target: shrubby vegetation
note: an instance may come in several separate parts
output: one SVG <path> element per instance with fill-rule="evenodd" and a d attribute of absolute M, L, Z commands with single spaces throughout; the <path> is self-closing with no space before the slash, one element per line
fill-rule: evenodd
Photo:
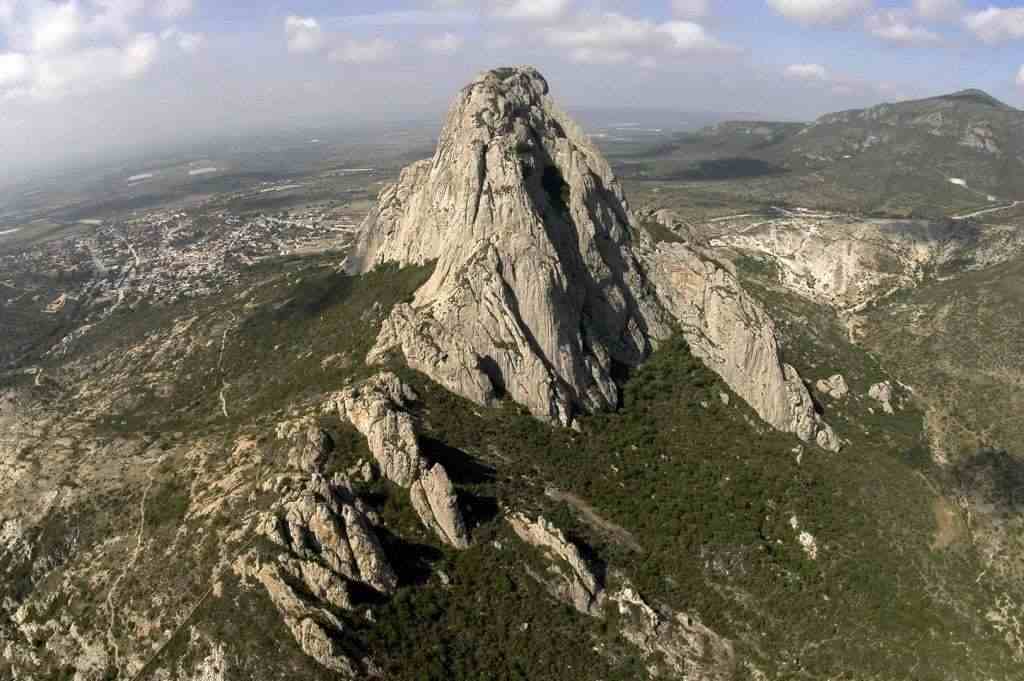
<path fill-rule="evenodd" d="M 724 405 L 727 388 L 675 337 L 625 381 L 620 411 L 583 418 L 581 432 L 546 426 L 509 401 L 487 410 L 454 396 L 406 367 L 395 367 L 423 398 L 417 408 L 426 455 L 445 464 L 457 486 L 472 527 L 475 547 L 459 553 L 440 545 L 420 526 L 403 491 L 381 481 L 359 487 L 383 519 L 382 541 L 403 582 L 396 597 L 349 617 L 345 645 L 369 652 L 391 679 L 566 678 L 636 679 L 636 653 L 617 638 L 612 621 L 587 618 L 553 600 L 523 566 L 541 564 L 504 526 L 502 508 L 543 512 L 606 564 L 627 571 L 644 597 L 695 615 L 736 644 L 738 654 L 777 678 L 908 678 L 929 679 L 1007 677 L 1006 649 L 983 616 L 989 595 L 973 580 L 981 569 L 971 552 L 959 548 L 933 552 L 932 492 L 923 476 L 931 464 L 921 436 L 920 412 L 828 414 L 840 435 L 851 442 L 840 455 L 828 454 L 766 429 L 735 395 Z M 242 423 L 268 425 L 287 405 L 332 389 L 368 370 L 361 361 L 390 305 L 409 298 L 431 269 L 383 269 L 357 279 L 300 261 L 269 264 L 247 313 L 236 321 L 222 369 L 234 395 L 230 420 L 219 415 L 211 372 L 217 365 L 216 345 L 181 369 L 181 382 L 171 401 L 140 400 L 132 414 L 148 424 L 204 423 L 220 432 Z M 833 324 L 797 299 L 763 289 L 778 314 L 789 360 L 809 378 L 842 369 L 856 392 L 885 376 L 875 359 L 847 344 Z M 206 602 L 192 618 L 207 627 L 244 620 L 243 644 L 254 658 L 290 659 L 292 642 L 262 592 L 236 592 L 229 584 L 228 595 Z M 176 526 L 185 482 L 162 470 L 148 505 L 156 532 Z M 577 496 L 630 535 L 641 550 L 543 493 L 550 484 Z M 348 426 L 326 418 L 338 450 L 331 470 L 344 470 L 367 451 L 361 437 Z M 811 561 L 797 543 L 792 518 L 818 541 L 818 559 Z M 352 360 L 324 368 L 321 360 L 337 353 Z M 194 310 L 213 322 L 225 310 Z M 185 643 L 176 638 L 163 660 Z"/>
<path fill-rule="evenodd" d="M 853 445 L 837 456 L 810 448 L 797 464 L 793 438 L 764 430 L 734 396 L 728 408 L 718 397 L 725 388 L 690 352 L 685 342 L 674 338 L 626 383 L 622 411 L 585 418 L 582 434 L 545 426 L 511 404 L 485 413 L 405 370 L 424 396 L 422 422 L 430 437 L 489 461 L 498 472 L 495 494 L 504 505 L 535 505 L 586 542 L 610 565 L 627 567 L 644 595 L 697 615 L 719 632 L 734 639 L 742 655 L 783 676 L 878 678 L 902 678 L 913 668 L 919 679 L 946 679 L 951 669 L 1004 670 L 1005 649 L 981 618 L 958 611 L 947 599 L 929 596 L 938 589 L 956 589 L 967 603 L 981 595 L 969 585 L 975 564 L 967 553 L 932 554 L 929 545 L 934 529 L 928 487 L 895 443 L 847 430 Z M 628 530 L 644 548 L 640 555 L 582 521 L 576 512 L 542 497 L 546 484 L 554 484 L 588 501 L 606 518 Z M 800 547 L 790 523 L 793 517 L 819 541 L 819 559 L 811 561 Z M 405 629 L 418 619 L 414 608 L 402 616 Z M 971 641 L 970 656 L 949 640 Z M 426 590 L 413 598 L 432 599 Z M 468 557 L 453 556 L 456 566 Z"/>

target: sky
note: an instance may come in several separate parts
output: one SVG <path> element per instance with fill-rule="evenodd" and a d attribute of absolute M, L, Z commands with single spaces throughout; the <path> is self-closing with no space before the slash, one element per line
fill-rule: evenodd
<path fill-rule="evenodd" d="M 568 108 L 647 108 L 759 115 L 766 118 L 809 119 L 826 112 L 980 87 L 1011 105 L 1024 106 L 1024 3 L 949 0 L 0 0 L 0 174 L 0 185 L 25 168 L 55 167 L 88 158 L 217 136 L 335 124 L 342 127 L 380 120 L 418 120 L 441 115 L 458 89 L 481 70 L 507 64 L 533 64 L 546 75 L 558 100 Z"/>

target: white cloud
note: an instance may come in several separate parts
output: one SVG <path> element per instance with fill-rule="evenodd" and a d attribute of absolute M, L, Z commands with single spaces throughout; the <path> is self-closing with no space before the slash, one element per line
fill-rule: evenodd
<path fill-rule="evenodd" d="M 159 4 L 156 11 L 159 16 L 170 19 L 177 18 L 190 14 L 193 9 L 193 0 L 160 0 Z"/>
<path fill-rule="evenodd" d="M 680 51 L 713 51 L 727 49 L 725 45 L 708 34 L 702 25 L 693 22 L 683 21 L 670 21 L 658 26 L 657 31 L 669 38 L 671 48 Z"/>
<path fill-rule="evenodd" d="M 905 45 L 933 44 L 941 40 L 939 35 L 921 26 L 912 24 L 913 17 L 910 12 L 905 10 L 887 10 L 870 15 L 867 19 L 865 25 L 870 34 L 877 38 L 888 42 Z"/>
<path fill-rule="evenodd" d="M 0 0 L 0 25 L 12 52 L 0 56 L 0 98 L 7 100 L 30 98 L 50 101 L 67 96 L 84 95 L 113 87 L 120 83 L 136 79 L 149 72 L 160 55 L 162 40 L 173 41 L 181 51 L 191 54 L 197 51 L 202 41 L 201 36 L 169 29 L 159 36 L 141 29 L 140 25 L 155 21 L 150 12 L 173 6 L 179 14 L 193 3 L 179 0 Z"/>
<path fill-rule="evenodd" d="M 883 82 L 870 82 L 843 74 L 834 73 L 829 69 L 821 64 L 815 63 L 798 63 L 787 66 L 782 72 L 784 77 L 789 80 L 802 83 L 808 88 L 808 92 L 815 91 L 838 97 L 871 97 L 875 98 L 892 93 L 893 88 L 890 84 Z"/>
<path fill-rule="evenodd" d="M 586 63 L 618 63 L 631 62 L 644 66 L 654 66 L 657 57 L 688 53 L 725 51 L 731 49 L 707 33 L 700 24 L 684 21 L 670 21 L 659 24 L 652 21 L 609 12 L 597 14 L 580 14 L 567 23 L 547 28 L 541 36 L 549 46 L 568 50 L 571 60 Z"/>
<path fill-rule="evenodd" d="M 145 7 L 145 0 L 94 0 L 94 5 L 99 8 L 99 12 L 88 22 L 88 29 L 92 32 L 109 32 L 117 34 L 123 34 L 130 33 L 132 23 Z"/>
<path fill-rule="evenodd" d="M 0 88 L 8 87 L 22 82 L 29 75 L 29 61 L 23 54 L 15 53 L 0 53 Z"/>
<path fill-rule="evenodd" d="M 13 19 L 17 0 L 0 0 L 0 23 L 5 24 L 9 23 Z"/>
<path fill-rule="evenodd" d="M 448 26 L 472 23 L 477 19 L 473 13 L 459 10 L 463 4 L 457 1 L 436 10 L 401 10 L 348 15 L 340 16 L 338 20 L 349 26 Z"/>
<path fill-rule="evenodd" d="M 651 21 L 638 19 L 615 13 L 582 16 L 576 21 L 567 25 L 549 28 L 545 31 L 546 41 L 555 46 L 573 48 L 592 48 L 635 47 L 644 45 L 654 32 L 656 27 Z"/>
<path fill-rule="evenodd" d="M 324 37 L 319 23 L 315 18 L 290 15 L 285 19 L 284 25 L 288 51 L 298 53 L 306 53 L 319 51 L 324 45 Z"/>
<path fill-rule="evenodd" d="M 355 64 L 363 64 L 384 61 L 393 58 L 397 53 L 397 45 L 390 41 L 379 38 L 363 41 L 347 41 L 332 50 L 329 54 L 330 61 Z"/>
<path fill-rule="evenodd" d="M 494 15 L 502 18 L 526 20 L 548 20 L 555 19 L 564 15 L 572 4 L 571 0 L 487 0 L 487 4 Z"/>
<path fill-rule="evenodd" d="M 696 20 L 705 18 L 711 13 L 710 0 L 672 0 L 671 6 L 674 16 L 685 19 Z"/>
<path fill-rule="evenodd" d="M 788 78 L 796 80 L 811 81 L 828 81 L 830 77 L 828 71 L 824 66 L 814 63 L 808 63 L 806 64 L 794 64 L 787 66 L 784 70 L 784 75 Z"/>
<path fill-rule="evenodd" d="M 35 7 L 32 12 L 29 29 L 31 49 L 35 52 L 55 52 L 71 46 L 80 36 L 83 29 L 83 20 L 78 3 L 74 0 L 64 3 L 43 3 Z"/>
<path fill-rule="evenodd" d="M 872 6 L 871 0 L 767 0 L 768 5 L 787 18 L 805 24 L 832 24 L 842 22 L 862 13 Z"/>
<path fill-rule="evenodd" d="M 119 82 L 137 78 L 147 71 L 156 60 L 159 45 L 156 37 L 151 34 L 139 34 L 123 47 L 110 47 L 88 48 L 68 53 L 45 55 L 33 61 L 31 68 L 31 79 L 25 88 L 16 92 L 44 100 L 105 89 Z"/>
<path fill-rule="evenodd" d="M 161 34 L 161 39 L 172 42 L 183 52 L 187 54 L 195 54 L 201 49 L 206 39 L 200 34 L 180 31 L 179 29 L 173 27 L 164 30 Z"/>
<path fill-rule="evenodd" d="M 155 36 L 151 34 L 140 34 L 130 43 L 121 50 L 120 59 L 121 77 L 128 79 L 137 77 L 146 71 L 154 63 L 158 50 L 158 42 Z"/>
<path fill-rule="evenodd" d="M 1016 84 L 1020 87 L 1024 87 L 1024 65 L 1022 65 L 1018 71 L 1016 78 Z"/>
<path fill-rule="evenodd" d="M 983 41 L 987 43 L 997 43 L 1009 40 L 1024 38 L 1024 8 L 1002 8 L 990 7 L 985 10 L 968 14 L 964 19 L 967 28 Z"/>
<path fill-rule="evenodd" d="M 950 19 L 958 16 L 962 13 L 964 8 L 962 0 L 914 0 L 913 5 L 914 10 L 921 18 L 932 20 L 939 20 Z"/>
<path fill-rule="evenodd" d="M 423 45 L 426 50 L 439 54 L 446 55 L 451 55 L 457 53 L 462 46 L 464 41 L 461 37 L 451 32 L 447 32 L 438 36 L 431 37 L 425 40 Z"/>

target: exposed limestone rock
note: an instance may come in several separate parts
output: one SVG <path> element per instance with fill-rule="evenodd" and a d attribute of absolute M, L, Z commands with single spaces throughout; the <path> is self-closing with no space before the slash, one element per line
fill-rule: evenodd
<path fill-rule="evenodd" d="M 1004 226 L 906 220 L 857 218 L 836 214 L 780 211 L 775 218 L 754 217 L 718 224 L 708 235 L 712 245 L 730 247 L 768 259 L 777 267 L 780 283 L 797 294 L 845 312 L 856 312 L 865 306 L 900 289 L 915 287 L 926 278 L 928 271 L 952 264 L 969 269 L 988 267 L 1012 259 L 1024 249 L 1024 239 L 1018 230 Z"/>
<path fill-rule="evenodd" d="M 363 676 L 370 663 L 351 659 L 336 642 L 343 629 L 342 621 L 333 613 L 353 609 L 353 586 L 364 585 L 386 595 L 395 591 L 398 580 L 348 480 L 340 474 L 329 480 L 323 475 L 323 467 L 333 447 L 330 437 L 312 424 L 311 418 L 280 425 L 277 431 L 279 437 L 290 440 L 289 465 L 309 477 L 282 476 L 277 484 L 285 487 L 285 494 L 262 519 L 259 531 L 284 550 L 274 562 L 256 566 L 250 571 L 264 587 L 302 650 L 324 667 L 349 679 Z"/>
<path fill-rule="evenodd" d="M 816 388 L 820 393 L 829 395 L 833 399 L 841 399 L 849 393 L 849 389 L 844 377 L 840 374 L 835 374 L 827 379 L 821 379 L 816 384 Z"/>
<path fill-rule="evenodd" d="M 364 583 L 383 593 L 393 592 L 398 580 L 386 559 L 382 549 L 363 513 L 357 509 L 346 480 L 337 478 L 329 483 L 320 474 L 314 474 L 306 487 L 280 504 L 280 510 L 266 519 L 262 529 L 268 537 L 300 559 L 323 564 L 336 574 L 354 582 Z"/>
<path fill-rule="evenodd" d="M 831 448 L 838 447 L 830 430 L 816 415 L 803 383 L 780 362 L 772 322 L 729 272 L 678 243 L 653 249 L 643 231 L 638 232 L 617 179 L 591 142 L 548 96 L 548 83 L 533 68 L 507 68 L 484 73 L 463 90 L 448 117 L 434 157 L 407 167 L 396 184 L 382 191 L 378 206 L 361 228 L 357 247 L 345 267 L 361 273 L 387 261 L 407 265 L 436 261 L 434 273 L 409 304 L 395 306 L 366 361 L 374 363 L 397 349 L 408 363 L 451 390 L 484 405 L 505 394 L 543 419 L 569 426 L 578 412 L 614 408 L 620 396 L 614 377 L 619 367 L 636 365 L 681 322 L 695 351 L 773 426 Z"/>
<path fill-rule="evenodd" d="M 615 364 L 636 365 L 650 352 L 649 325 L 655 317 L 644 312 L 655 304 L 645 288 L 640 268 L 629 247 L 632 223 L 617 179 L 591 142 L 548 96 L 548 83 L 531 67 L 488 71 L 466 87 L 450 112 L 435 155 L 404 170 L 397 184 L 381 193 L 379 206 L 362 227 L 356 254 L 347 262 L 350 270 L 365 271 L 384 261 L 411 264 L 437 260 L 434 275 L 417 293 L 413 304 L 398 306 L 384 326 L 372 359 L 391 349 L 401 350 L 409 363 L 452 390 L 483 404 L 506 393 L 538 417 L 568 425 L 577 411 L 615 407 L 619 393 L 612 375 Z"/>
<path fill-rule="evenodd" d="M 305 472 L 312 472 L 321 470 L 326 459 L 334 449 L 334 443 L 329 434 L 322 430 L 314 423 L 312 418 L 307 418 L 296 422 L 283 422 L 276 427 L 276 434 L 279 439 L 290 440 L 291 447 L 287 455 L 291 466 Z"/>
<path fill-rule="evenodd" d="M 343 629 L 341 621 L 327 610 L 309 603 L 292 588 L 284 571 L 277 564 L 265 564 L 257 575 L 302 650 L 324 667 L 341 675 L 345 678 L 357 678 L 361 675 L 354 663 L 339 646 L 331 635 L 331 631 L 339 632 Z"/>
<path fill-rule="evenodd" d="M 344 391 L 337 396 L 334 402 L 341 417 L 349 421 L 367 440 L 369 448 L 385 477 L 400 486 L 408 488 L 425 473 L 425 463 L 420 455 L 419 447 L 412 417 L 406 410 L 407 406 L 416 399 L 415 393 L 391 372 L 382 372 L 363 383 Z"/>
<path fill-rule="evenodd" d="M 706 363 L 770 425 L 785 432 L 793 432 L 802 440 L 816 442 L 824 448 L 838 452 L 839 443 L 831 429 L 815 411 L 811 397 L 795 369 L 781 361 L 773 323 L 761 305 L 742 289 L 734 274 L 718 263 L 703 257 L 687 245 L 673 243 L 660 245 L 650 258 L 652 278 L 662 301 L 679 324 L 694 354 Z"/>
<path fill-rule="evenodd" d="M 894 410 L 891 402 L 893 398 L 892 384 L 887 381 L 874 384 L 869 389 L 869 397 L 881 403 L 883 411 L 888 414 L 893 414 Z"/>
<path fill-rule="evenodd" d="M 513 513 L 506 516 L 506 520 L 521 540 L 546 552 L 553 559 L 552 570 L 559 577 L 553 584 L 549 584 L 556 598 L 571 604 L 581 613 L 593 616 L 600 616 L 604 598 L 603 586 L 599 580 L 597 575 L 580 552 L 578 547 L 567 539 L 561 530 L 551 524 L 542 516 L 533 521 L 521 513 Z"/>
<path fill-rule="evenodd" d="M 508 513 L 505 518 L 519 538 L 526 543 L 542 550 L 550 561 L 548 578 L 537 576 L 548 588 L 554 597 L 570 605 L 583 614 L 593 617 L 603 617 L 606 602 L 618 610 L 619 633 L 647 658 L 651 675 L 719 681 L 733 678 L 736 666 L 732 644 L 691 616 L 666 609 L 658 610 L 649 606 L 624 575 L 613 573 L 612 577 L 619 586 L 610 593 L 591 564 L 583 557 L 578 547 L 566 538 L 563 532 L 541 516 L 534 521 L 523 513 Z"/>
<path fill-rule="evenodd" d="M 454 488 L 444 468 L 439 464 L 434 464 L 424 475 L 411 486 L 410 491 L 411 502 L 420 517 L 439 537 L 456 548 L 467 548 L 469 544 L 468 532 L 461 514 Z"/>
<path fill-rule="evenodd" d="M 988 124 L 982 123 L 967 128 L 960 139 L 958 144 L 971 148 L 992 154 L 1000 154 L 1001 150 L 993 130 Z"/>
<path fill-rule="evenodd" d="M 455 490 L 444 468 L 438 463 L 430 465 L 421 453 L 413 419 L 407 408 L 416 398 L 415 392 L 391 372 L 382 372 L 363 383 L 341 392 L 332 402 L 342 417 L 350 421 L 367 439 L 370 450 L 386 478 L 399 485 L 409 489 L 413 506 L 423 523 L 444 541 L 457 548 L 469 547 L 469 534 L 457 502 Z"/>
<path fill-rule="evenodd" d="M 647 656 L 656 659 L 651 676 L 665 674 L 670 678 L 699 679 L 703 681 L 724 681 L 733 679 L 736 671 L 736 659 L 732 644 L 704 625 L 696 618 L 682 613 L 660 612 L 649 605 L 628 582 L 608 598 L 617 609 L 623 620 L 621 634 Z"/>
<path fill-rule="evenodd" d="M 818 547 L 816 538 L 809 531 L 802 530 L 797 516 L 793 515 L 789 521 L 790 526 L 797 534 L 797 540 L 801 546 L 808 558 L 812 560 L 816 560 L 818 555 Z"/>

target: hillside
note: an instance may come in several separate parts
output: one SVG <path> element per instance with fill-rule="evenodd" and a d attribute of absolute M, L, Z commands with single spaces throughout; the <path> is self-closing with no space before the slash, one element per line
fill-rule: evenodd
<path fill-rule="evenodd" d="M 936 336 L 968 335 L 970 305 L 1013 298 L 1022 240 L 1006 226 L 883 220 L 783 207 L 699 223 L 648 201 L 634 212 L 623 184 L 596 146 L 557 105 L 549 81 L 529 66 L 483 72 L 457 94 L 434 153 L 390 177 L 357 230 L 334 232 L 345 211 L 316 203 L 304 216 L 263 217 L 236 232 L 233 214 L 212 223 L 175 211 L 145 235 L 159 247 L 138 251 L 127 227 L 96 241 L 43 243 L 23 259 L 46 264 L 79 252 L 108 266 L 60 289 L 81 306 L 61 317 L 60 339 L 27 337 L 0 387 L 0 677 L 87 681 L 232 681 L 246 679 L 585 679 L 1009 681 L 1020 677 L 1024 646 L 1017 619 L 1024 587 L 1013 567 L 1021 516 L 1004 483 L 1019 480 L 1014 457 L 997 451 L 944 460 L 928 421 L 936 403 L 928 360 Z M 718 127 L 721 144 L 790 148 L 807 128 L 753 123 Z M 59 290 L 30 278 L 13 298 L 37 313 Z M 948 315 L 933 307 L 950 278 L 974 284 Z M 1011 323 L 983 315 L 1000 358 L 1015 346 Z M 188 295 L 169 295 L 188 273 L 199 271 Z M 1001 108 L 970 95 L 953 106 Z M 721 196 L 734 214 L 752 199 Z M 265 246 L 295 233 L 284 255 Z M 689 191 L 689 179 L 664 194 L 668 201 Z M 233 256 L 204 261 L 214 243 Z M 982 357 L 979 368 L 996 373 L 1000 362 Z M 248 230 L 258 237 L 232 251 Z"/>
<path fill-rule="evenodd" d="M 741 183 L 764 203 L 774 201 L 896 216 L 938 217 L 954 215 L 1013 203 L 1024 196 L 1024 113 L 976 89 L 926 99 L 882 104 L 870 108 L 827 114 L 808 124 L 737 121 L 722 123 L 647 151 L 646 163 L 631 167 L 625 158 L 627 176 L 654 182 L 665 181 Z M 697 192 L 713 191 L 699 186 Z"/>

